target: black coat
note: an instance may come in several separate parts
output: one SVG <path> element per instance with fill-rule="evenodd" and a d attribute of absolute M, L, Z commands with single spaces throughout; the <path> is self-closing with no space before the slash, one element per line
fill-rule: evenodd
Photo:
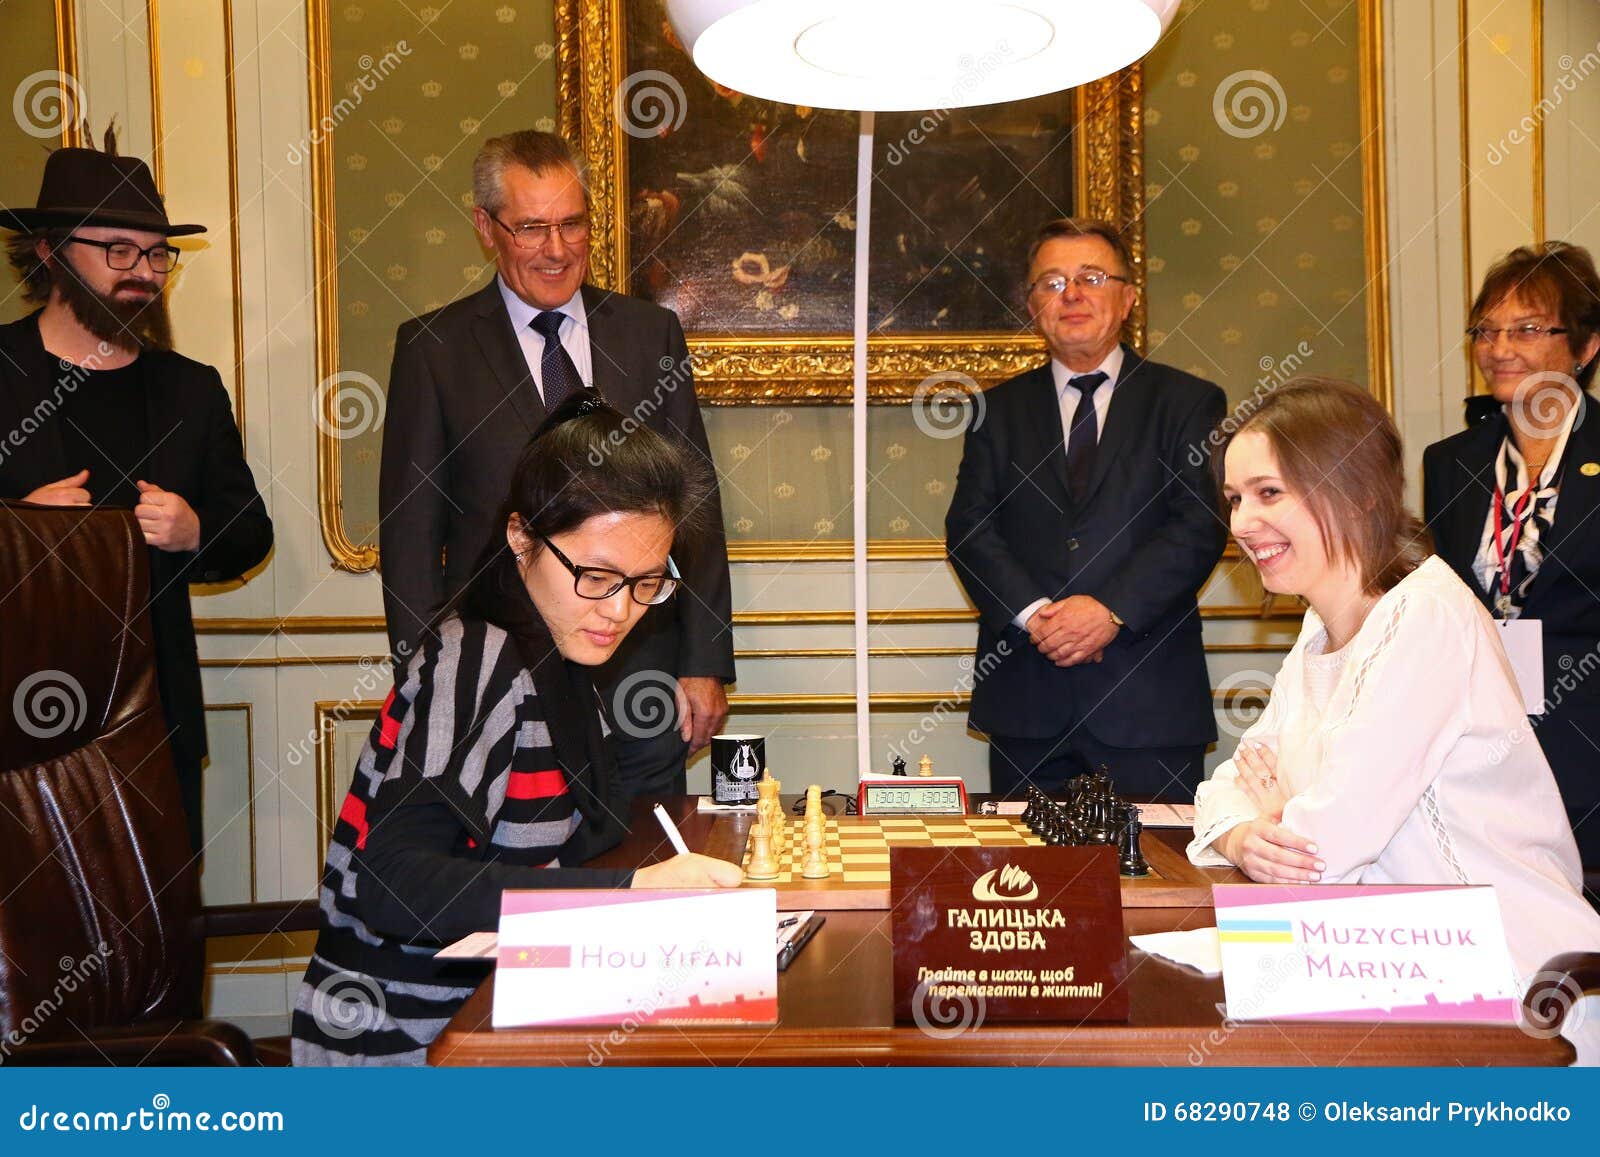
<path fill-rule="evenodd" d="M 182 764 L 198 764 L 207 752 L 201 681 L 188 585 L 235 580 L 267 557 L 273 542 L 272 525 L 246 460 L 228 394 L 216 369 L 166 350 L 140 354 L 151 450 L 142 477 L 183 497 L 196 512 L 201 526 L 200 548 L 193 553 L 149 549 L 151 595 L 150 610 L 160 690 L 175 758 Z M 36 488 L 75 473 L 83 464 L 66 461 L 56 411 L 58 362 L 42 345 L 36 314 L 0 327 L 0 440 L 0 498 L 19 500 Z"/>
<path fill-rule="evenodd" d="M 494 280 L 486 288 L 399 327 L 388 389 L 380 487 L 380 546 L 387 627 L 393 652 L 415 643 L 436 612 L 467 580 L 485 544 L 505 530 L 497 522 L 518 458 L 546 413 Z M 709 446 L 689 375 L 675 376 L 672 368 L 687 365 L 687 344 L 675 313 L 637 299 L 584 286 L 583 297 L 592 352 L 594 387 L 609 404 L 660 433 L 684 440 L 710 462 Z M 674 551 L 685 585 L 673 601 L 648 610 L 596 682 L 605 685 L 632 671 L 659 670 L 674 675 L 734 678 L 730 582 L 720 503 L 714 500 L 711 537 L 694 553 Z"/>
<path fill-rule="evenodd" d="M 1226 399 L 1218 386 L 1172 368 L 1144 360 L 1124 346 L 1124 364 L 1108 409 L 1087 497 L 1078 505 L 1069 498 L 1064 439 L 1058 398 L 1049 364 L 999 384 L 985 394 L 982 418 L 969 429 L 946 527 L 949 558 L 981 617 L 969 722 L 980 732 L 1011 737 L 1047 738 L 1079 722 L 1100 742 L 1120 747 L 1201 746 L 1217 738 L 1196 595 L 1221 556 L 1226 534 L 1208 464 L 1207 437 L 1225 415 Z M 1074 594 L 1091 594 L 1128 624 L 1105 649 L 1103 661 L 1061 669 L 1041 655 L 1012 618 L 1038 597 L 1057 599 Z"/>
<path fill-rule="evenodd" d="M 1574 827 L 1584 865 L 1600 865 L 1600 511 L 1600 406 L 1586 393 L 1563 454 L 1559 497 L 1551 530 L 1542 540 L 1547 552 L 1527 595 L 1521 617 L 1542 621 L 1546 713 L 1536 718 L 1534 732 L 1553 770 Z M 1438 553 L 1489 608 L 1493 600 L 1472 569 L 1495 488 L 1494 460 L 1510 427 L 1503 411 L 1427 448 L 1423 458 L 1424 513 Z"/>

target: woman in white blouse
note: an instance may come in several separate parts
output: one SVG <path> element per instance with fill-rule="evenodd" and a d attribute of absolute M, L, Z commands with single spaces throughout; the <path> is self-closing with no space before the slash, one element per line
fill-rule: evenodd
<path fill-rule="evenodd" d="M 1401 443 L 1391 419 L 1369 394 L 1347 383 L 1301 377 L 1278 388 L 1234 431 L 1219 470 L 1233 533 L 1270 592 L 1300 596 L 1309 604 L 1300 636 L 1281 667 L 1267 707 L 1228 760 L 1199 789 L 1191 861 L 1204 865 L 1233 864 L 1258 883 L 1487 884 L 1495 886 L 1516 968 L 1528 980 L 1560 951 L 1600 950 L 1600 916 L 1582 899 L 1577 851 L 1556 784 L 1534 734 L 1490 614 L 1448 566 L 1429 553 L 1427 533 L 1403 505 Z"/>

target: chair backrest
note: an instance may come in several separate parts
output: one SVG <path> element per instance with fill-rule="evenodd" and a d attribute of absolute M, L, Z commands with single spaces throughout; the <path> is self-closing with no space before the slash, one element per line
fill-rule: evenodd
<path fill-rule="evenodd" d="M 198 874 L 191 855 L 157 687 L 148 615 L 148 551 L 131 512 L 0 503 L 0 1041 L 75 1036 L 77 1030 L 190 1013 L 198 990 Z"/>

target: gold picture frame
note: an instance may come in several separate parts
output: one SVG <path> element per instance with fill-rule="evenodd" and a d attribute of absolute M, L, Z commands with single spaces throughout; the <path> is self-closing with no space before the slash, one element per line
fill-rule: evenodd
<path fill-rule="evenodd" d="M 626 50 L 623 0 L 555 0 L 557 127 L 584 150 L 598 211 L 590 274 L 597 285 L 613 285 L 627 261 L 627 236 L 616 229 L 618 200 L 627 198 L 627 135 L 616 126 L 612 100 Z M 1075 92 L 1080 112 L 1074 137 L 1075 211 L 1122 221 L 1134 250 L 1136 279 L 1141 291 L 1126 337 L 1142 351 L 1146 340 L 1145 166 L 1143 109 L 1145 73 L 1136 66 Z M 850 398 L 853 340 L 848 334 L 792 335 L 690 335 L 699 399 L 707 405 L 842 403 Z M 1384 184 L 1381 3 L 1359 0 L 1363 236 L 1367 273 L 1368 363 L 1371 389 L 1385 405 L 1393 407 Z M 986 386 L 1042 361 L 1042 347 L 1028 335 L 930 332 L 868 339 L 872 403 L 906 403 L 930 372 L 958 368 Z M 356 574 L 376 569 L 377 545 L 361 542 L 346 520 L 335 391 L 323 392 L 316 435 L 318 522 L 333 567 Z M 326 139 L 311 153 L 318 380 L 338 372 L 338 282 L 332 277 L 336 245 L 331 151 Z M 328 0 L 307 0 L 306 21 L 310 61 L 310 122 L 317 125 L 332 107 Z M 764 540 L 730 543 L 730 557 L 739 561 L 848 559 L 852 550 L 847 540 Z M 942 544 L 934 539 L 870 541 L 869 558 L 931 560 L 942 558 Z M 72 24 L 72 0 L 57 0 L 57 18 Z"/>
<path fill-rule="evenodd" d="M 594 220 L 589 279 L 603 287 L 617 287 L 629 261 L 627 227 L 629 135 L 618 125 L 613 102 L 624 80 L 626 33 L 624 0 L 556 0 L 559 128 L 581 150 L 587 163 Z M 849 333 L 764 336 L 691 335 L 697 396 L 702 404 L 837 404 L 849 400 L 852 390 L 853 338 Z M 1135 256 L 1135 281 L 1143 291 L 1143 238 L 1142 73 L 1138 64 L 1075 91 L 1074 212 L 1121 222 Z M 990 385 L 1039 364 L 1043 343 L 1031 333 L 940 332 L 868 337 L 870 401 L 881 404 L 907 401 L 930 375 L 956 367 L 982 385 Z M 1144 348 L 1145 312 L 1142 291 L 1125 336 L 1136 349 Z"/>

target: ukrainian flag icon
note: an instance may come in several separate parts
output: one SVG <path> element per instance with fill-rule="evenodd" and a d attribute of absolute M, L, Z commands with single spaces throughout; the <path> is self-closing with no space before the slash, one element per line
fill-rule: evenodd
<path fill-rule="evenodd" d="M 1294 943 L 1293 925 L 1291 920 L 1253 920 L 1219 919 L 1218 924 L 1219 941 L 1223 943 Z"/>

